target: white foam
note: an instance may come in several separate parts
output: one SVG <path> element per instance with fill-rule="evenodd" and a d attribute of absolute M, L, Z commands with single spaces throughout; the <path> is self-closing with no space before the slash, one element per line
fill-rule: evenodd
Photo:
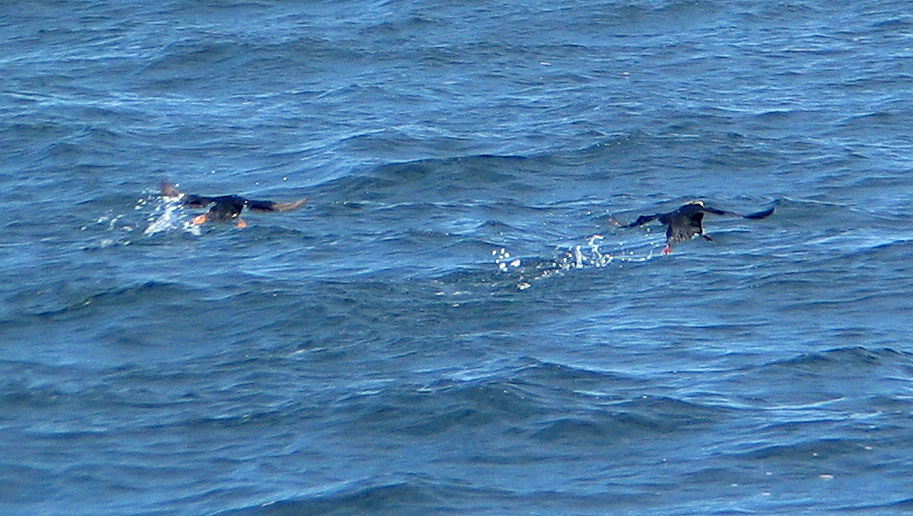
<path fill-rule="evenodd" d="M 176 202 L 167 202 L 155 210 L 157 212 L 161 211 L 161 214 L 150 219 L 151 222 L 144 232 L 144 235 L 149 236 L 168 231 L 179 230 L 198 236 L 202 234 L 201 227 L 190 222 L 182 219 L 181 215 L 183 211 L 181 205 Z"/>

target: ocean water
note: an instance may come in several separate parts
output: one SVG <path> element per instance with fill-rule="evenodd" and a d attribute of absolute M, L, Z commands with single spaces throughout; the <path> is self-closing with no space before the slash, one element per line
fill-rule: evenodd
<path fill-rule="evenodd" d="M 913 333 L 912 192 L 913 17 L 906 2 L 632 0 L 587 2 L 267 1 L 157 2 L 6 1 L 0 8 L 0 199 L 5 210 L 0 262 L 0 513 L 12 515 L 595 514 L 646 515 L 895 514 L 913 511 Z M 163 180 L 199 194 L 238 194 L 276 200 L 309 199 L 301 211 L 246 215 L 247 227 L 188 223 L 198 213 L 158 195 Z M 663 228 L 618 226 L 698 197 L 729 211 L 777 210 L 764 221 L 708 216 L 704 225 L 714 241 L 693 240 L 662 256 Z"/>

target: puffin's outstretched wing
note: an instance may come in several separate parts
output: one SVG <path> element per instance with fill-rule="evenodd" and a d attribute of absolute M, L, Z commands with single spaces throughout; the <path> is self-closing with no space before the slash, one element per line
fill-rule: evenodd
<path fill-rule="evenodd" d="M 281 212 L 294 210 L 300 208 L 306 201 L 306 199 L 299 199 L 299 200 L 288 202 L 260 201 L 256 200 L 248 200 L 246 201 L 248 209 L 252 211 L 277 211 Z"/>
<path fill-rule="evenodd" d="M 656 219 L 662 214 L 655 214 L 653 215 L 641 215 L 633 222 L 625 225 L 619 226 L 623 228 L 627 228 L 639 226 Z"/>
<path fill-rule="evenodd" d="M 704 212 L 711 213 L 717 215 L 741 216 L 741 214 L 734 212 L 719 209 L 704 205 L 702 208 Z"/>
<path fill-rule="evenodd" d="M 773 207 L 757 212 L 745 215 L 740 213 L 716 209 L 708 206 L 703 206 L 704 211 L 714 214 L 736 216 L 748 219 L 763 219 L 775 212 Z"/>

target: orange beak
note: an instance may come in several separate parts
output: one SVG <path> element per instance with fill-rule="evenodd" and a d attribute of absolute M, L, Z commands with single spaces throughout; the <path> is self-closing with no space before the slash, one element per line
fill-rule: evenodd
<path fill-rule="evenodd" d="M 207 220 L 207 216 L 204 214 L 198 216 L 193 218 L 192 221 L 193 224 L 200 225 L 204 224 Z"/>

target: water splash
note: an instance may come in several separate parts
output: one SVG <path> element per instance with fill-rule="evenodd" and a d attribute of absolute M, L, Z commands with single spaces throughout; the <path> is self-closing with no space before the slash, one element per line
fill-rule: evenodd
<path fill-rule="evenodd" d="M 650 247 L 644 255 L 643 250 L 625 250 L 623 241 L 618 243 L 618 250 L 607 252 L 603 249 L 604 236 L 596 234 L 586 238 L 585 242 L 560 251 L 559 255 L 551 260 L 522 259 L 512 257 L 510 252 L 504 248 L 492 250 L 499 273 L 507 275 L 518 275 L 516 286 L 517 290 L 525 290 L 531 287 L 533 282 L 557 275 L 566 274 L 576 269 L 605 268 L 613 264 L 644 262 L 654 258 L 655 247 Z"/>
<path fill-rule="evenodd" d="M 102 249 L 114 246 L 126 246 L 132 244 L 137 238 L 136 233 L 144 227 L 141 235 L 148 237 L 174 231 L 184 232 L 196 236 L 203 234 L 201 228 L 197 225 L 193 224 L 183 216 L 183 209 L 180 203 L 175 199 L 164 199 L 156 193 L 137 199 L 132 211 L 126 211 L 120 214 L 111 209 L 105 214 L 98 217 L 93 224 L 88 224 L 81 227 L 81 231 L 92 231 L 100 234 L 100 239 L 89 247 Z"/>
<path fill-rule="evenodd" d="M 500 248 L 500 249 L 492 251 L 492 255 L 496 256 L 495 260 L 498 266 L 500 272 L 504 272 L 511 268 L 517 268 L 521 266 L 522 262 L 519 258 L 512 258 L 509 252 L 504 248 Z"/>
<path fill-rule="evenodd" d="M 153 216 L 146 220 L 150 223 L 143 234 L 146 236 L 150 236 L 171 231 L 179 230 L 198 236 L 202 234 L 201 227 L 183 219 L 183 206 L 178 201 L 179 199 L 162 199 L 162 203 L 156 207 Z"/>

